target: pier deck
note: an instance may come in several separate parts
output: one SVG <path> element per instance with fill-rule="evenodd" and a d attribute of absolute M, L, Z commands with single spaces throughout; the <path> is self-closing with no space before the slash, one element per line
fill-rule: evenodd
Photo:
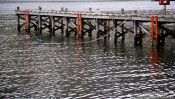
<path fill-rule="evenodd" d="M 16 12 L 18 25 L 18 33 L 24 28 L 25 31 L 29 33 L 31 28 L 32 28 L 40 34 L 42 34 L 42 30 L 47 29 L 49 30 L 51 36 L 54 36 L 56 31 L 60 30 L 63 35 L 65 33 L 68 38 L 70 34 L 70 33 L 74 33 L 77 37 L 82 38 L 87 32 L 90 38 L 92 35 L 92 31 L 95 30 L 97 34 L 97 38 L 102 37 L 106 38 L 109 33 L 110 36 L 110 31 L 114 31 L 115 33 L 114 37 L 116 42 L 118 38 L 122 38 L 122 41 L 126 40 L 125 39 L 125 35 L 129 32 L 134 34 L 134 44 L 136 45 L 140 45 L 142 44 L 142 40 L 145 36 L 146 35 L 150 35 L 152 42 L 153 45 L 160 45 L 164 46 L 165 40 L 166 37 L 170 35 L 175 35 L 175 29 L 170 28 L 165 25 L 170 24 L 174 24 L 175 22 L 175 15 L 171 14 L 165 15 L 157 15 L 146 13 L 137 13 L 135 10 L 135 13 L 130 13 L 128 14 L 123 11 L 121 12 L 96 12 L 88 11 L 90 12 L 74 11 L 42 11 L 44 10 L 32 11 L 28 10 L 22 11 L 18 9 L 14 12 Z M 133 26 L 131 27 L 125 26 L 125 22 L 129 22 Z M 150 25 L 151 26 L 145 26 L 144 23 L 148 23 L 149 21 Z M 22 22 L 19 20 L 23 20 Z"/>
<path fill-rule="evenodd" d="M 64 17 L 70 17 L 75 18 L 77 17 L 77 13 L 81 13 L 82 14 L 82 18 L 91 19 L 104 19 L 119 20 L 123 20 L 127 19 L 129 21 L 135 20 L 138 21 L 150 22 L 151 15 L 152 16 L 158 16 L 159 18 L 159 22 L 171 23 L 175 23 L 175 15 L 155 15 L 151 14 L 153 15 L 147 14 L 129 14 L 125 13 L 121 14 L 123 13 L 107 12 L 90 12 L 74 11 L 66 11 L 68 12 L 62 11 L 40 11 L 42 12 L 34 11 L 29 11 L 30 15 L 32 16 L 36 16 L 40 15 L 43 16 L 47 16 Z M 24 11 L 16 11 L 16 14 L 19 15 L 24 15 Z"/>

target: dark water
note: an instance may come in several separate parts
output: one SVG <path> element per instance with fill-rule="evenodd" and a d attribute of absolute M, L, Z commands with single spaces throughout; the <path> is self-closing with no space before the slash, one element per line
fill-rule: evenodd
<path fill-rule="evenodd" d="M 7 98 L 171 98 L 175 97 L 175 61 L 174 63 L 175 55 L 175 48 L 167 44 L 165 48 L 159 50 L 150 48 L 146 45 L 141 48 L 139 47 L 133 47 L 133 45 L 127 42 L 123 44 L 119 42 L 117 45 L 110 44 L 106 44 L 102 41 L 83 44 L 78 43 L 76 44 L 75 38 L 71 37 L 67 39 L 63 36 L 58 36 L 51 40 L 46 37 L 31 37 L 30 39 L 26 39 L 24 35 L 18 36 L 14 35 L 10 36 L 6 36 L 0 35 L 0 97 Z M 170 42 L 173 43 L 174 41 Z"/>

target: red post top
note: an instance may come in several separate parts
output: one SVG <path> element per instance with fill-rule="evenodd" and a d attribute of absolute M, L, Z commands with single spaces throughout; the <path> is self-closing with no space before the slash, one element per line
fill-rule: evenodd
<path fill-rule="evenodd" d="M 159 0 L 159 5 L 170 5 L 170 0 Z"/>

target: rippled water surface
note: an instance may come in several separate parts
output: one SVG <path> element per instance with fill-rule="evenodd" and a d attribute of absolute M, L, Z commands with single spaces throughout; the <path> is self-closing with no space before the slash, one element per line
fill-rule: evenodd
<path fill-rule="evenodd" d="M 129 44 L 119 44 L 115 46 L 105 45 L 102 40 L 101 43 L 95 42 L 84 44 L 76 43 L 78 44 L 72 44 L 70 43 L 75 42 L 74 38 L 71 42 L 71 38 L 67 39 L 59 40 L 55 41 L 46 39 L 48 37 L 33 37 L 29 40 L 24 37 L 23 35 L 19 36 L 14 35 L 12 36 L 1 36 L 0 39 L 1 43 L 0 44 L 0 65 L 0 96 L 7 98 L 61 98 L 59 97 L 66 98 L 118 98 L 129 98 L 133 97 L 137 98 L 150 97 L 174 97 L 175 95 L 174 88 L 175 90 L 175 61 L 174 63 L 175 55 L 174 50 L 171 46 L 161 50 L 152 49 L 148 47 L 136 48 Z"/>

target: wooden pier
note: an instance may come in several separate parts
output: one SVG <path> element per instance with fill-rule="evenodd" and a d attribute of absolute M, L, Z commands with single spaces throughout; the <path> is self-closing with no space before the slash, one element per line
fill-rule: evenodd
<path fill-rule="evenodd" d="M 170 24 L 175 24 L 175 15 L 162 15 L 142 14 L 138 14 L 136 10 L 134 13 L 130 14 L 125 13 L 123 9 L 120 13 L 114 12 L 96 12 L 88 11 L 90 12 L 66 11 L 43 11 L 40 7 L 38 11 L 35 11 L 27 10 L 21 11 L 18 6 L 16 12 L 17 17 L 17 21 L 18 25 L 17 24 L 18 34 L 22 33 L 21 32 L 21 30 L 25 30 L 29 34 L 31 30 L 32 29 L 38 33 L 38 34 L 42 34 L 42 33 L 45 29 L 49 30 L 50 36 L 54 36 L 57 30 L 59 33 L 64 34 L 68 37 L 73 33 L 75 36 L 76 34 L 78 38 L 82 38 L 87 34 L 91 39 L 92 35 L 92 31 L 96 31 L 97 38 L 102 37 L 105 39 L 110 36 L 111 31 L 115 33 L 114 37 L 115 41 L 115 43 L 119 37 L 124 43 L 126 33 L 133 33 L 134 35 L 133 40 L 134 38 L 134 44 L 137 45 L 141 45 L 142 43 L 142 39 L 147 36 L 144 35 L 149 35 L 152 40 L 152 45 L 164 46 L 165 42 L 165 38 L 170 35 L 175 35 L 175 29 L 170 28 L 165 25 Z M 125 22 L 129 22 L 129 25 L 132 25 L 132 27 L 128 27 L 125 23 Z M 147 26 L 144 25 L 146 22 Z"/>

